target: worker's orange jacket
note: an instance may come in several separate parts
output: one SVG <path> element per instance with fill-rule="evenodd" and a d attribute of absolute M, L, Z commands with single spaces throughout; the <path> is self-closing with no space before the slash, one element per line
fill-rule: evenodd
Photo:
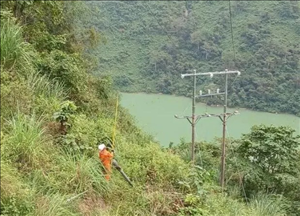
<path fill-rule="evenodd" d="M 104 166 L 106 170 L 106 174 L 105 177 L 108 181 L 110 178 L 111 168 L 111 164 L 113 156 L 114 156 L 113 153 L 111 153 L 105 149 L 103 149 L 103 150 L 99 152 L 99 157 Z"/>

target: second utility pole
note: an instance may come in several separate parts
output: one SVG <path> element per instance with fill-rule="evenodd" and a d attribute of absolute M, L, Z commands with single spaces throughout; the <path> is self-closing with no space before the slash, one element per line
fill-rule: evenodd
<path fill-rule="evenodd" d="M 194 155 L 195 151 L 195 102 L 196 86 L 196 70 L 194 70 L 193 83 L 193 92 L 192 109 L 192 124 L 191 122 L 192 130 L 192 151 L 191 155 L 192 159 L 192 163 L 194 163 L 194 159 L 195 159 Z"/>
<path fill-rule="evenodd" d="M 225 172 L 225 142 L 226 130 L 227 106 L 227 102 L 228 84 L 228 73 L 226 73 L 225 76 L 225 92 L 224 103 L 223 120 L 223 125 L 222 142 L 222 146 L 221 163 L 221 170 L 220 183 L 223 191 L 224 186 Z M 228 71 L 226 70 L 225 70 L 226 72 Z"/>
<path fill-rule="evenodd" d="M 222 192 L 224 188 L 225 170 L 226 146 L 225 144 L 226 140 L 226 123 L 228 118 L 233 115 L 237 114 L 238 112 L 236 111 L 232 113 L 227 113 L 227 107 L 228 87 L 228 74 L 232 73 L 236 73 L 240 76 L 240 71 L 228 71 L 227 69 L 224 71 L 220 72 L 204 73 L 198 75 L 210 75 L 211 77 L 215 74 L 217 75 L 221 74 L 225 74 L 225 91 L 221 93 L 217 89 L 217 93 L 211 94 L 210 93 L 205 95 L 202 95 L 202 91 L 200 91 L 200 93 L 199 97 L 203 97 L 216 95 L 220 95 L 224 94 L 224 108 L 223 113 L 218 115 L 214 114 L 210 114 L 210 115 L 215 117 L 219 117 L 223 124 L 222 140 L 221 149 L 221 156 L 220 175 L 220 184 L 222 188 Z"/>

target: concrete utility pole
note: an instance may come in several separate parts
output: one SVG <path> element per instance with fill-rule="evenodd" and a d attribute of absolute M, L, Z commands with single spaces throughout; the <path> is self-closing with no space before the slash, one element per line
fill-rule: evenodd
<path fill-rule="evenodd" d="M 222 188 L 222 192 L 224 188 L 225 172 L 225 168 L 226 148 L 225 144 L 226 136 L 226 122 L 229 117 L 233 115 L 238 114 L 238 112 L 236 111 L 232 113 L 227 113 L 228 84 L 228 74 L 237 73 L 235 74 L 240 75 L 240 71 L 229 71 L 226 69 L 225 71 L 219 72 L 206 73 L 202 73 L 202 75 L 210 75 L 212 78 L 214 74 L 215 75 L 225 74 L 225 92 L 219 92 L 219 89 L 217 89 L 217 93 L 211 94 L 209 89 L 209 93 L 206 95 L 202 95 L 202 93 L 200 90 L 200 94 L 198 97 L 212 96 L 216 95 L 220 95 L 224 94 L 224 107 L 223 114 L 215 115 L 217 114 L 211 114 L 211 116 L 218 117 L 219 117 L 223 124 L 222 139 L 222 143 L 221 147 L 222 151 L 221 155 L 220 176 L 220 184 Z"/>
<path fill-rule="evenodd" d="M 193 92 L 192 109 L 192 125 L 191 123 L 192 129 L 192 154 L 191 152 L 192 161 L 194 164 L 194 160 L 195 156 L 194 158 L 195 148 L 195 102 L 196 86 L 196 76 L 194 75 L 193 78 Z M 196 74 L 196 70 L 194 70 L 194 74 L 195 74 Z"/>
<path fill-rule="evenodd" d="M 225 95 L 224 100 L 224 110 L 222 114 L 206 114 L 199 117 L 219 117 L 220 119 L 223 123 L 223 129 L 222 144 L 221 149 L 222 147 L 221 165 L 220 184 L 222 188 L 222 192 L 224 188 L 225 165 L 225 160 L 226 156 L 225 154 L 226 150 L 225 146 L 226 130 L 226 122 L 229 117 L 238 113 L 237 111 L 236 111 L 232 113 L 227 113 L 227 106 L 228 84 L 228 74 L 232 74 L 235 73 L 240 76 L 240 71 L 229 71 L 226 69 L 225 71 L 217 72 L 196 73 L 195 69 L 193 74 L 181 74 L 181 78 L 183 78 L 187 76 L 193 76 L 194 80 L 193 98 L 192 121 L 193 122 L 190 122 L 192 126 L 192 161 L 194 161 L 194 137 L 195 121 L 193 121 L 195 118 L 194 113 L 195 107 L 195 98 L 198 97 L 212 96 L 216 95 L 220 95 L 224 94 Z M 195 91 L 196 87 L 195 80 L 195 76 L 200 75 L 210 75 L 211 79 L 214 75 L 223 75 L 221 74 L 225 74 L 225 92 L 219 92 L 218 88 L 217 91 L 218 92 L 211 94 L 209 89 L 208 94 L 204 95 L 203 95 L 201 89 L 199 96 L 195 96 Z"/>
<path fill-rule="evenodd" d="M 192 163 L 194 163 L 195 157 L 194 152 L 195 154 L 195 126 L 200 119 L 204 117 L 210 117 L 210 116 L 206 114 L 204 115 L 195 115 L 195 111 L 196 87 L 196 70 L 194 70 L 193 77 L 193 90 L 192 107 L 192 116 L 184 116 L 180 117 L 176 115 L 175 114 L 175 118 L 182 119 L 186 118 L 190 123 L 192 127 L 192 136 L 191 159 Z M 181 76 L 183 79 L 182 75 Z"/>

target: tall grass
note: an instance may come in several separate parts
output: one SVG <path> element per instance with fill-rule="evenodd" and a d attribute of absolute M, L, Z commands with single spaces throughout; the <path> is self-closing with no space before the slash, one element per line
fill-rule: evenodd
<path fill-rule="evenodd" d="M 36 206 L 33 215 L 36 216 L 79 216 L 80 214 L 76 211 L 74 207 L 74 203 L 70 202 L 67 202 L 67 196 L 62 195 L 58 193 L 48 193 L 44 195 L 38 195 L 36 198 L 36 202 L 35 200 Z"/>
<path fill-rule="evenodd" d="M 22 196 L 26 195 L 26 187 L 22 181 L 21 178 L 16 169 L 6 162 L 1 158 L 1 197 L 8 197 L 14 195 Z"/>
<path fill-rule="evenodd" d="M 42 95 L 47 98 L 49 98 L 53 97 L 61 99 L 65 99 L 68 93 L 64 87 L 64 84 L 55 80 L 50 80 L 48 76 L 47 75 L 43 75 L 37 72 L 33 72 L 33 73 L 28 74 L 26 78 L 27 82 L 27 85 L 32 88 L 33 88 L 36 95 Z"/>
<path fill-rule="evenodd" d="M 15 167 L 5 161 L 1 157 L 1 215 L 5 216 L 8 215 L 26 215 L 32 211 L 33 207 L 33 203 L 32 198 L 35 192 L 29 189 L 31 188 L 23 181 L 22 177 Z"/>
<path fill-rule="evenodd" d="M 101 163 L 93 158 L 88 157 L 84 155 L 79 156 L 76 158 L 72 155 L 66 154 L 62 155 L 57 159 L 60 166 L 60 172 L 56 174 L 58 182 L 63 181 L 63 185 L 61 185 L 60 190 L 71 193 L 80 193 L 87 190 L 94 191 L 99 194 L 104 194 L 108 192 L 109 188 L 108 184 L 104 178 L 102 170 Z"/>
<path fill-rule="evenodd" d="M 102 170 L 101 163 L 93 158 L 89 158 L 85 156 L 75 158 L 71 155 L 65 155 L 65 153 L 61 153 L 59 154 L 53 155 L 52 160 L 51 167 L 45 170 L 35 170 L 30 173 L 29 178 L 29 184 L 37 191 L 43 194 L 50 193 L 54 193 L 58 191 L 64 194 L 68 194 L 72 196 L 85 191 L 89 191 L 102 196 L 106 194 L 110 191 L 108 182 L 104 178 Z"/>
<path fill-rule="evenodd" d="M 1 145 L 3 152 L 2 156 L 5 160 L 10 161 L 21 169 L 25 169 L 31 167 L 37 167 L 41 165 L 45 162 L 48 157 L 46 150 L 47 141 L 43 135 L 45 131 L 41 128 L 42 122 L 42 118 L 39 118 L 34 115 L 30 116 L 27 116 L 19 112 L 8 121 L 7 122 L 7 127 L 5 127 L 7 135 L 7 139 Z"/>
<path fill-rule="evenodd" d="M 205 195 L 207 196 L 199 198 L 203 201 L 198 204 L 193 206 L 189 206 L 181 211 L 184 214 L 178 214 L 181 216 L 186 215 L 186 213 L 191 211 L 203 213 L 199 215 L 216 216 L 222 215 L 225 216 L 250 216 L 248 215 L 255 216 L 286 216 L 286 215 L 283 209 L 283 203 L 281 199 L 275 198 L 268 195 L 259 195 L 251 200 L 250 203 L 241 202 L 231 197 L 224 194 L 214 193 Z"/>
<path fill-rule="evenodd" d="M 60 107 L 60 105 L 67 97 L 68 91 L 65 87 L 64 84 L 56 80 L 50 80 L 48 76 L 47 75 L 43 75 L 39 73 L 34 71 L 35 72 L 29 73 L 27 74 L 26 79 L 26 85 L 33 90 L 34 95 L 33 100 L 34 98 L 34 109 L 37 113 L 42 114 L 43 114 L 45 118 L 49 120 L 52 119 L 53 113 L 57 111 Z"/>
<path fill-rule="evenodd" d="M 10 69 L 16 65 L 26 68 L 29 64 L 30 60 L 30 45 L 24 42 L 22 36 L 22 28 L 16 24 L 16 19 L 12 17 L 12 14 L 7 11 L 1 11 L 1 65 L 3 65 L 5 69 Z"/>
<path fill-rule="evenodd" d="M 261 193 L 252 198 L 249 204 L 249 208 L 254 212 L 257 213 L 254 215 L 261 216 L 285 216 L 286 214 L 284 209 L 285 207 L 285 203 L 283 198 L 273 195 L 274 196 L 270 195 Z"/>

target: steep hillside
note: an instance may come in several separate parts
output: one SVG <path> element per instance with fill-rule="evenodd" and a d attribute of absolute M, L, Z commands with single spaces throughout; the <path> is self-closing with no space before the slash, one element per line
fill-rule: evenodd
<path fill-rule="evenodd" d="M 179 74 L 189 72 L 194 68 L 199 72 L 218 71 L 226 69 L 239 69 L 243 75 L 235 80 L 234 76 L 230 79 L 229 106 L 237 106 L 272 112 L 282 112 L 300 115 L 300 62 L 300 3 L 296 1 L 231 1 L 231 20 L 230 17 L 229 2 L 205 1 L 186 1 L 142 2 L 134 1 L 132 2 L 87 2 L 94 12 L 91 21 L 86 23 L 102 32 L 108 42 L 94 52 L 98 57 L 98 68 L 102 74 L 110 74 L 115 77 L 114 82 L 121 91 L 163 93 L 190 96 L 192 92 L 190 79 L 186 78 L 182 80 Z M 224 88 L 224 81 L 222 77 L 209 78 L 197 77 L 198 90 Z M 220 98 L 202 99 L 209 104 L 221 104 Z M 232 24 L 233 38 L 231 32 Z"/>

